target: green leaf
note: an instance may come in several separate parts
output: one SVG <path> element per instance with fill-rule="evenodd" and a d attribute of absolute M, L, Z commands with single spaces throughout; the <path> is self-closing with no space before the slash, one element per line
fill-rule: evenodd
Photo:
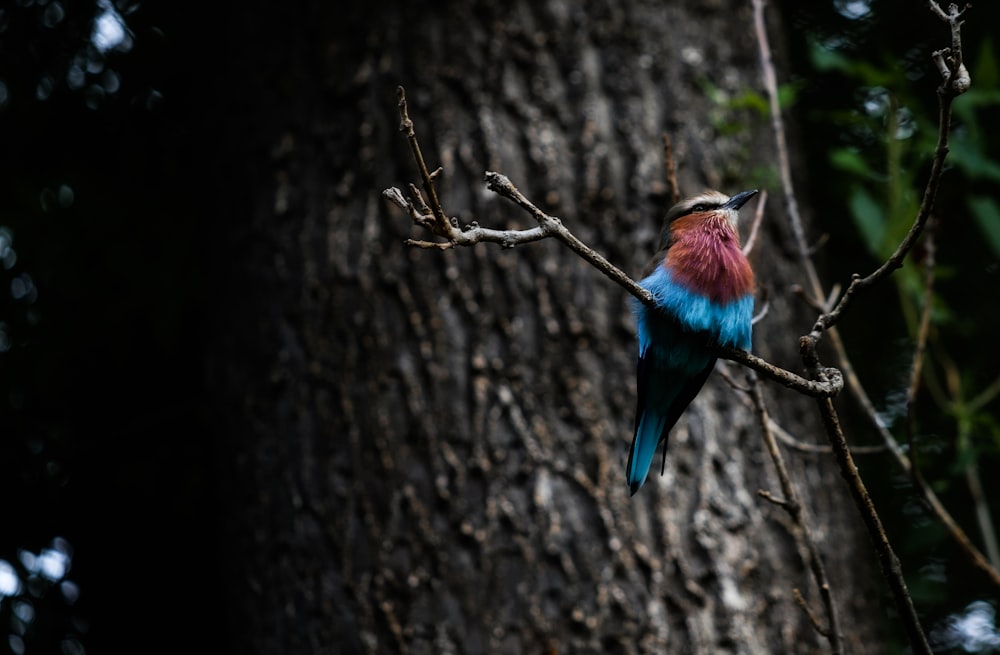
<path fill-rule="evenodd" d="M 831 164 L 835 167 L 846 172 L 858 175 L 868 179 L 875 179 L 879 177 L 857 150 L 849 148 L 840 148 L 832 151 L 830 155 Z"/>
<path fill-rule="evenodd" d="M 1000 182 L 1000 163 L 990 158 L 983 152 L 981 142 L 965 138 L 960 139 L 953 139 L 950 145 L 950 151 L 952 159 L 959 168 L 973 179 L 984 178 Z"/>
<path fill-rule="evenodd" d="M 751 91 L 746 91 L 733 99 L 730 103 L 731 109 L 750 109 L 762 116 L 768 116 L 770 111 L 767 99 L 761 94 Z"/>
<path fill-rule="evenodd" d="M 797 100 L 799 92 L 805 85 L 804 81 L 779 85 L 778 92 L 778 97 L 779 105 L 782 109 L 786 109 L 794 105 Z"/>
<path fill-rule="evenodd" d="M 886 231 L 886 218 L 880 206 L 864 188 L 859 186 L 853 188 L 849 200 L 849 204 L 854 221 L 868 250 L 877 258 L 881 257 Z"/>
<path fill-rule="evenodd" d="M 986 196 L 973 196 L 968 199 L 968 203 L 974 217 L 996 256 L 1000 257 L 1000 206 L 993 197 Z"/>
<path fill-rule="evenodd" d="M 811 42 L 809 50 L 809 54 L 813 67 L 818 71 L 823 72 L 827 72 L 832 70 L 849 71 L 851 67 L 851 61 L 846 57 L 832 49 L 815 42 Z"/>
<path fill-rule="evenodd" d="M 819 72 L 839 71 L 870 86 L 892 86 L 897 82 L 893 73 L 860 59 L 852 59 L 845 56 L 828 46 L 814 41 L 810 43 L 809 56 L 814 67 Z"/>
<path fill-rule="evenodd" d="M 993 43 L 990 38 L 984 38 L 979 47 L 978 56 L 975 63 L 972 67 L 974 84 L 985 89 L 993 89 L 997 88 L 1000 77 L 997 66 L 997 56 L 994 50 Z"/>

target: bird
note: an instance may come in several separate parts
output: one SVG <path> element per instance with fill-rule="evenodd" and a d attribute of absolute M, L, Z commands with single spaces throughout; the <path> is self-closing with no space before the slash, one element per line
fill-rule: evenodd
<path fill-rule="evenodd" d="M 639 342 L 637 368 L 637 406 L 633 438 L 626 466 L 626 481 L 633 497 L 645 482 L 658 445 L 664 441 L 663 465 L 665 469 L 667 436 L 681 415 L 703 386 L 714 367 L 717 347 L 724 346 L 750 351 L 755 287 L 754 274 L 742 250 L 737 229 L 740 208 L 759 191 L 755 189 L 728 196 L 716 190 L 708 190 L 678 202 L 666 214 L 660 248 L 639 285 L 651 293 L 655 302 L 655 310 L 632 298 Z"/>

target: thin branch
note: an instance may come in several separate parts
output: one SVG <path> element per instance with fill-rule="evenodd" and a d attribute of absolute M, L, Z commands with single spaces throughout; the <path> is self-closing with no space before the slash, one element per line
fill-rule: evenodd
<path fill-rule="evenodd" d="M 906 395 L 906 418 L 907 434 L 911 463 L 911 474 L 917 487 L 923 488 L 927 486 L 920 470 L 916 445 L 916 419 L 915 402 L 920 386 L 923 360 L 927 345 L 933 302 L 933 295 L 935 279 L 936 247 L 933 223 L 927 231 L 924 241 L 925 254 L 924 269 L 924 292 L 923 303 L 910 370 L 910 377 Z"/>
<path fill-rule="evenodd" d="M 495 172 L 487 172 L 485 176 L 488 188 L 520 206 L 539 222 L 539 226 L 528 230 L 492 230 L 476 226 L 465 230 L 453 229 L 446 244 L 411 240 L 406 243 L 417 247 L 445 249 L 458 245 L 467 246 L 486 241 L 508 247 L 549 237 L 558 239 L 580 256 L 649 307 L 656 309 L 655 300 L 650 292 L 642 287 L 600 254 L 575 237 L 558 218 L 546 214 L 523 195 L 506 176 Z M 719 348 L 719 356 L 740 363 L 789 388 L 811 396 L 834 396 L 843 388 L 843 378 L 837 369 L 818 370 L 816 380 L 808 380 L 744 351 L 731 348 Z M 384 197 L 411 214 L 415 222 L 433 230 L 426 217 L 420 214 L 398 189 L 392 188 L 383 192 Z"/>
<path fill-rule="evenodd" d="M 770 299 L 767 297 L 766 288 L 764 288 L 765 293 L 762 294 L 762 305 L 759 311 L 751 318 L 751 325 L 755 325 L 762 321 L 767 315 L 770 309 Z"/>
<path fill-rule="evenodd" d="M 833 600 L 828 577 L 810 528 L 805 510 L 792 483 L 779 448 L 770 427 L 769 415 L 761 387 L 756 375 L 749 373 L 747 377 L 765 445 L 777 472 L 784 499 L 780 504 L 789 514 L 798 530 L 797 536 L 808 555 L 807 562 L 819 590 L 828 619 L 828 626 L 824 629 L 806 607 L 808 613 L 817 631 L 828 639 L 832 654 L 839 655 L 842 651 L 842 647 L 839 621 L 836 606 Z M 777 502 L 769 493 L 764 492 L 768 501 Z M 804 599 L 800 603 L 806 608 Z"/>
<path fill-rule="evenodd" d="M 814 397 L 831 397 L 837 395 L 843 387 L 843 378 L 839 370 L 832 368 L 817 370 L 816 380 L 808 380 L 791 372 L 776 366 L 746 351 L 725 347 L 721 347 L 716 349 L 719 356 L 742 364 L 761 374 L 761 375 L 786 387 Z"/>
<path fill-rule="evenodd" d="M 754 23 L 759 50 L 764 85 L 768 96 L 772 130 L 775 136 L 779 173 L 790 224 L 800 258 L 814 296 L 818 298 L 823 296 L 818 274 L 809 254 L 810 249 L 794 192 L 789 153 L 785 137 L 785 132 L 777 90 L 778 84 L 764 20 L 764 8 L 765 0 L 753 0 Z"/>
<path fill-rule="evenodd" d="M 825 301 L 822 301 L 810 295 L 804 288 L 799 285 L 793 285 L 790 290 L 801 300 L 810 307 L 821 313 L 830 311 L 839 296 L 841 288 L 840 284 L 834 284 Z"/>
<path fill-rule="evenodd" d="M 602 255 L 582 242 L 569 231 L 559 219 L 548 215 L 536 206 L 521 193 L 505 175 L 488 171 L 484 176 L 489 189 L 513 202 L 532 215 L 546 233 L 562 242 L 577 254 L 650 308 L 656 308 L 655 300 L 652 294 L 615 266 Z"/>
<path fill-rule="evenodd" d="M 808 252 L 809 256 L 811 257 L 825 246 L 829 240 L 830 236 L 828 232 L 825 232 L 809 247 Z"/>
<path fill-rule="evenodd" d="M 792 435 L 772 418 L 769 425 L 771 429 L 779 441 L 787 447 L 801 452 L 815 454 L 830 454 L 833 452 L 832 448 L 829 444 L 807 443 L 803 442 Z M 886 452 L 887 447 L 883 445 L 877 446 L 859 446 L 855 445 L 850 447 L 852 456 L 881 454 Z"/>
<path fill-rule="evenodd" d="M 868 417 L 872 428 L 878 433 L 888 451 L 905 474 L 910 474 L 913 466 L 910 459 L 885 424 L 879 419 L 877 410 L 855 370 L 838 331 L 834 328 L 828 332 L 832 346 L 838 355 L 838 363 L 846 382 L 846 386 L 864 414 Z M 915 488 L 927 508 L 937 519 L 951 536 L 972 565 L 982 573 L 990 583 L 1000 590 L 1000 570 L 994 568 L 953 517 L 930 486 L 924 482 L 922 477 L 911 475 Z M 994 385 L 1000 393 L 1000 377 Z M 858 455 L 858 447 L 853 447 L 851 452 Z"/>
<path fill-rule="evenodd" d="M 908 473 L 913 466 L 890 432 L 878 421 L 876 411 L 854 370 L 838 332 L 832 328 L 854 295 L 895 270 L 920 234 L 933 206 L 948 147 L 950 128 L 951 101 L 967 89 L 971 81 L 962 63 L 960 35 L 961 16 L 969 5 L 959 11 L 955 5 L 950 6 L 947 14 L 932 0 L 927 3 L 933 12 L 949 24 L 952 37 L 952 49 L 934 53 L 935 60 L 941 68 L 944 81 L 939 89 L 939 133 L 930 175 L 914 225 L 891 259 L 867 278 L 856 277 L 834 310 L 826 310 L 809 336 L 804 354 L 807 364 L 820 365 L 814 351 L 821 333 L 817 328 L 827 331 L 839 357 L 839 363 L 853 396 L 858 400 L 899 465 Z M 918 486 L 926 505 L 951 534 L 973 565 L 985 574 L 992 584 L 1000 588 L 1000 574 L 977 549 L 927 484 Z M 762 49 L 762 64 L 773 114 L 777 112 L 777 89 L 762 19 L 763 1 L 754 0 L 755 22 Z M 808 253 L 790 184 L 785 187 L 793 229 L 803 253 Z M 790 181 L 790 170 L 787 174 L 784 166 L 787 162 L 781 120 L 773 118 L 782 166 L 782 178 L 784 182 Z M 823 297 L 811 260 L 807 256 L 804 260 L 809 279 L 817 281 L 813 289 L 813 297 Z M 1000 393 L 1000 378 L 995 386 Z"/>
<path fill-rule="evenodd" d="M 980 409 L 997 397 L 1000 393 L 1000 377 L 997 377 L 993 382 L 968 403 L 968 408 L 973 411 Z"/>
<path fill-rule="evenodd" d="M 433 182 L 440 169 L 433 175 L 429 172 L 425 163 L 415 135 L 413 123 L 408 114 L 408 109 L 405 96 L 405 92 L 402 86 L 397 86 L 398 105 L 401 118 L 400 131 L 405 132 L 411 151 L 420 173 L 424 188 L 430 201 L 430 208 L 441 230 L 451 225 L 444 213 L 437 195 Z"/>
<path fill-rule="evenodd" d="M 463 229 L 453 228 L 449 222 L 446 236 L 449 240 L 445 242 L 433 242 L 409 239 L 404 242 L 408 245 L 421 248 L 445 250 L 457 246 L 467 246 L 482 242 L 496 243 L 505 248 L 540 240 L 549 235 L 541 226 L 523 230 L 499 230 L 484 228 L 475 223 Z M 406 199 L 398 188 L 393 187 L 382 192 L 388 201 L 409 213 L 415 224 L 426 228 L 437 234 L 436 215 L 429 213 L 420 213 L 414 203 Z"/>
<path fill-rule="evenodd" d="M 991 564 L 995 567 L 1000 566 L 1000 545 L 997 541 L 996 531 L 993 523 L 991 511 L 987 495 L 984 489 L 978 467 L 974 458 L 970 458 L 969 462 L 965 465 L 965 472 L 966 480 L 972 500 L 977 522 L 979 526 L 985 549 Z"/>
<path fill-rule="evenodd" d="M 971 78 L 962 60 L 961 28 L 964 23 L 961 18 L 971 5 L 967 4 L 960 9 L 955 3 L 949 4 L 947 13 L 941 9 L 940 5 L 934 0 L 928 0 L 928 5 L 931 11 L 943 21 L 949 24 L 951 32 L 951 47 L 936 51 L 932 55 L 943 78 L 942 91 L 956 95 L 964 93 L 971 85 Z"/>
<path fill-rule="evenodd" d="M 899 561 L 892 548 L 883 526 L 851 455 L 832 398 L 819 398 L 817 404 L 843 478 L 847 481 L 849 489 L 875 547 L 881 569 L 892 594 L 911 648 L 913 652 L 928 655 L 932 654 L 907 588 Z"/>
<path fill-rule="evenodd" d="M 816 444 L 803 442 L 792 435 L 771 417 L 769 416 L 769 428 L 780 442 L 791 449 L 810 454 L 832 454 L 832 447 L 828 444 Z M 718 367 L 717 371 L 731 388 L 751 397 L 751 389 L 747 386 L 739 384 L 732 376 L 726 367 Z M 851 451 L 854 456 L 863 455 L 883 454 L 887 449 L 885 445 L 878 446 L 852 446 Z M 748 400 L 747 406 L 753 408 L 752 400 Z M 733 362 L 734 366 L 739 362 Z"/>
<path fill-rule="evenodd" d="M 774 495 L 769 491 L 758 488 L 757 495 L 771 503 L 781 507 L 786 507 L 790 504 L 788 502 Z"/>
<path fill-rule="evenodd" d="M 826 635 L 818 619 L 806 602 L 799 589 L 795 588 L 793 590 L 793 595 L 796 601 L 806 614 L 810 622 L 813 626 L 815 630 L 821 634 Z M 835 653 L 840 651 L 834 650 Z"/>
<path fill-rule="evenodd" d="M 676 168 L 673 156 L 671 142 L 669 135 L 665 132 L 662 136 L 664 150 L 665 170 L 666 181 L 669 191 L 669 200 L 668 207 L 672 206 L 680 201 L 680 191 L 676 173 Z"/>
<path fill-rule="evenodd" d="M 743 253 L 745 256 L 751 253 L 755 244 L 763 217 L 767 199 L 767 190 L 761 190 L 759 194 L 759 198 L 756 211 L 747 240 L 743 247 Z"/>

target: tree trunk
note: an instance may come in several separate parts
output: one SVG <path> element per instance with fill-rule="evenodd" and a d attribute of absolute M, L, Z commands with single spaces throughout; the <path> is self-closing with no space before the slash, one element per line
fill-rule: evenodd
<path fill-rule="evenodd" d="M 484 245 L 441 252 L 405 247 L 406 237 L 429 238 L 380 197 L 382 188 L 419 180 L 398 126 L 395 87 L 403 83 L 429 167 L 444 166 L 440 184 L 444 209 L 461 222 L 500 228 L 532 226 L 532 218 L 484 189 L 483 170 L 503 171 L 525 194 L 624 270 L 637 275 L 656 249 L 666 200 L 661 133 L 671 135 L 683 191 L 766 189 L 771 193 L 761 239 L 750 259 L 770 299 L 770 314 L 755 328 L 754 351 L 794 369 L 797 339 L 810 322 L 787 289 L 800 280 L 775 183 L 773 139 L 766 118 L 729 100 L 760 88 L 749 2 L 476 2 L 367 3 L 345 11 L 314 0 L 262 18 L 263 10 L 234 17 L 224 90 L 234 110 L 224 133 L 244 144 L 245 160 L 227 162 L 220 181 L 225 194 L 220 307 L 212 370 L 223 449 L 223 552 L 227 554 L 231 628 L 241 653 L 537 653 L 541 652 L 812 653 L 827 647 L 792 596 L 797 587 L 822 620 L 822 606 L 784 510 L 758 497 L 758 488 L 781 494 L 747 395 L 716 372 L 673 432 L 664 471 L 631 498 L 623 474 L 635 409 L 635 332 L 625 292 L 554 241 L 506 249 Z M 786 451 L 828 568 L 851 652 L 877 652 L 871 556 L 831 458 Z M 770 409 L 783 427 L 803 441 L 822 442 L 812 401 L 769 387 Z M 743 385 L 739 366 L 718 366 Z"/>

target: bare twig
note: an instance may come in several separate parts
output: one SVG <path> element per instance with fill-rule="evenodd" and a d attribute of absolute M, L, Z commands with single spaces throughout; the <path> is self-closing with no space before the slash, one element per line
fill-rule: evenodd
<path fill-rule="evenodd" d="M 805 443 L 793 436 L 772 418 L 770 422 L 771 429 L 779 441 L 786 446 L 791 449 L 806 453 L 821 454 L 832 454 L 832 447 L 828 444 Z M 881 454 L 886 452 L 887 447 L 883 445 L 869 446 L 859 446 L 855 445 L 850 448 L 853 456 Z"/>
<path fill-rule="evenodd" d="M 557 219 L 546 214 L 532 203 L 502 173 L 486 172 L 487 186 L 495 192 L 513 201 L 535 217 L 543 228 L 611 279 L 616 282 L 649 307 L 656 309 L 655 302 L 651 294 L 601 255 L 580 241 Z M 757 371 L 766 377 L 807 395 L 825 397 L 836 395 L 843 388 L 843 378 L 838 370 L 830 368 L 817 370 L 815 380 L 807 380 L 791 372 L 776 366 L 748 352 L 730 348 L 719 348 L 720 356 L 743 364 Z"/>
<path fill-rule="evenodd" d="M 843 387 L 843 378 L 839 370 L 831 368 L 817 370 L 816 380 L 809 380 L 776 366 L 748 352 L 732 348 L 718 348 L 717 353 L 722 357 L 742 364 L 756 371 L 765 377 L 806 395 L 817 397 L 831 397 L 837 395 Z"/>
<path fill-rule="evenodd" d="M 990 402 L 1000 394 L 1000 377 L 997 377 L 996 379 L 968 403 L 968 408 L 973 411 L 980 409 Z"/>
<path fill-rule="evenodd" d="M 784 125 L 777 92 L 778 84 L 764 21 L 764 8 L 765 0 L 753 0 L 754 23 L 757 36 L 764 85 L 767 90 L 772 128 L 775 137 L 779 171 L 785 203 L 793 235 L 795 239 L 801 261 L 814 297 L 818 298 L 823 296 L 819 276 L 809 255 L 810 248 L 806 236 L 803 222 L 800 215 L 794 189 L 788 148 L 786 142 Z"/>
<path fill-rule="evenodd" d="M 959 10 L 953 4 L 946 15 L 934 1 L 927 2 L 934 13 L 950 24 L 952 39 L 952 48 L 934 55 L 945 79 L 938 91 L 939 101 L 939 134 L 931 171 L 920 209 L 910 232 L 887 262 L 866 278 L 855 277 L 851 285 L 835 308 L 824 313 L 810 334 L 803 353 L 807 362 L 820 365 L 814 350 L 822 330 L 827 330 L 840 357 L 840 364 L 851 391 L 871 418 L 890 451 L 904 470 L 910 472 L 911 463 L 888 430 L 877 421 L 875 410 L 854 371 L 838 333 L 831 329 L 855 294 L 873 284 L 898 268 L 921 232 L 933 206 L 948 146 L 950 128 L 951 100 L 968 88 L 970 80 L 962 62 L 960 35 L 961 16 L 966 9 Z M 952 535 L 975 566 L 985 573 L 993 584 L 1000 586 L 1000 575 L 974 546 L 928 486 L 922 484 L 919 488 L 927 504 Z M 795 202 L 790 202 L 790 212 L 794 222 L 798 220 Z M 815 297 L 823 296 L 818 285 L 813 288 Z M 807 272 L 813 270 L 811 260 L 806 259 Z M 801 229 L 793 223 L 793 230 L 797 235 L 802 234 Z M 776 96 L 769 87 L 769 95 L 775 95 L 771 108 L 776 107 Z M 767 70 L 770 60 L 768 53 L 763 59 Z M 758 22 L 758 33 L 763 31 L 763 20 Z M 775 79 L 765 73 L 765 81 Z M 755 0 L 755 14 L 760 1 Z M 779 141 L 779 150 L 783 143 L 783 136 Z"/>
<path fill-rule="evenodd" d="M 414 223 L 449 239 L 445 242 L 431 242 L 411 239 L 404 242 L 408 245 L 422 248 L 447 249 L 457 246 L 466 246 L 481 242 L 492 242 L 507 248 L 545 238 L 548 234 L 541 226 L 524 230 L 497 230 L 480 227 L 475 223 L 463 229 L 453 227 L 449 221 L 445 234 L 440 234 L 435 214 L 421 213 L 413 203 L 406 199 L 398 188 L 393 187 L 382 192 L 388 201 L 409 213 Z"/>
<path fill-rule="evenodd" d="M 933 294 L 935 278 L 936 252 L 933 224 L 930 225 L 924 240 L 925 255 L 924 266 L 924 292 L 923 303 L 910 370 L 910 377 L 906 397 L 906 423 L 911 465 L 911 474 L 917 487 L 923 488 L 927 486 L 920 471 L 917 448 L 915 443 L 916 423 L 915 401 L 919 391 L 923 360 L 927 345 L 933 302 Z"/>
<path fill-rule="evenodd" d="M 806 511 L 799 499 L 792 483 L 779 448 L 770 427 L 769 414 L 759 382 L 753 373 L 749 373 L 747 377 L 765 445 L 777 472 L 784 498 L 780 504 L 789 514 L 798 531 L 797 537 L 808 555 L 807 562 L 819 590 L 828 619 L 828 626 L 823 628 L 799 595 L 801 605 L 805 608 L 814 626 L 819 633 L 828 639 L 832 654 L 839 655 L 842 651 L 841 635 L 837 610 L 832 597 L 829 581 L 806 515 Z M 767 492 L 757 492 L 773 502 L 778 502 Z"/>
<path fill-rule="evenodd" d="M 970 458 L 965 467 L 966 481 L 986 552 L 993 567 L 1000 566 L 1000 547 L 998 543 L 989 502 L 981 478 L 975 458 Z"/>
<path fill-rule="evenodd" d="M 511 182 L 507 176 L 494 172 L 486 172 L 485 177 L 488 188 L 498 194 L 510 200 L 532 215 L 547 234 L 557 239 L 612 280 L 624 288 L 648 307 L 655 308 L 656 304 L 652 294 L 615 266 L 599 253 L 582 242 L 566 228 L 559 219 L 546 214 L 525 197 Z"/>
<path fill-rule="evenodd" d="M 669 135 L 664 133 L 662 137 L 664 152 L 666 181 L 669 191 L 669 200 L 668 207 L 672 206 L 680 201 L 680 193 L 679 186 L 676 174 L 676 167 L 672 151 L 671 141 Z"/>
<path fill-rule="evenodd" d="M 398 105 L 401 118 L 400 131 L 405 132 L 411 151 L 420 173 L 424 188 L 430 201 L 430 208 L 437 223 L 439 223 L 438 229 L 443 229 L 450 224 L 442 209 L 433 181 L 437 174 L 432 176 L 425 163 L 415 135 L 413 123 L 409 117 L 404 88 L 398 85 L 397 90 Z"/>
<path fill-rule="evenodd" d="M 817 402 L 823 422 L 841 471 L 870 536 L 875 546 L 881 569 L 891 591 L 911 648 L 915 653 L 932 654 L 907 588 L 898 559 L 893 550 L 866 488 L 858 472 L 849 449 L 835 408 L 831 398 L 819 398 Z"/>
<path fill-rule="evenodd" d="M 821 634 L 826 635 L 818 619 L 798 589 L 794 587 L 793 591 L 793 595 L 796 601 L 806 614 L 815 630 Z M 840 651 L 832 651 L 836 653 Z"/>
<path fill-rule="evenodd" d="M 789 504 L 786 500 L 779 498 L 771 493 L 770 491 L 760 489 L 757 491 L 757 495 L 771 503 L 781 507 L 788 507 Z"/>
<path fill-rule="evenodd" d="M 767 190 L 761 190 L 756 210 L 749 234 L 743 248 L 744 255 L 749 255 L 752 251 L 756 241 L 760 225 L 762 221 L 767 199 Z"/>
<path fill-rule="evenodd" d="M 755 325 L 764 319 L 770 311 L 770 302 L 767 296 L 765 287 L 765 293 L 762 294 L 762 304 L 759 311 L 752 317 L 751 325 Z"/>
<path fill-rule="evenodd" d="M 769 415 L 769 428 L 778 440 L 790 449 L 809 454 L 832 454 L 832 447 L 828 444 L 805 443 L 793 436 Z M 752 393 L 750 387 L 738 383 L 732 376 L 726 367 L 718 367 L 717 371 L 732 389 L 746 394 L 752 398 L 748 401 L 747 406 L 753 409 Z M 888 449 L 883 445 L 876 446 L 851 446 L 852 455 L 871 455 L 884 453 Z M 733 361 L 733 365 L 739 363 Z"/>
<path fill-rule="evenodd" d="M 967 91 L 971 84 L 971 78 L 962 60 L 961 28 L 964 23 L 961 18 L 971 5 L 967 4 L 960 9 L 955 3 L 949 4 L 947 14 L 935 0 L 928 0 L 928 5 L 931 11 L 942 20 L 949 24 L 951 32 L 951 47 L 936 51 L 932 55 L 943 79 L 941 91 L 953 95 L 959 95 Z"/>
<path fill-rule="evenodd" d="M 834 284 L 826 300 L 823 301 L 810 295 L 804 288 L 799 285 L 793 285 L 790 290 L 805 303 L 810 307 L 821 313 L 830 311 L 839 296 L 841 288 L 840 284 Z"/>
<path fill-rule="evenodd" d="M 810 257 L 823 248 L 829 240 L 830 236 L 828 232 L 824 232 L 808 249 L 808 253 Z"/>

